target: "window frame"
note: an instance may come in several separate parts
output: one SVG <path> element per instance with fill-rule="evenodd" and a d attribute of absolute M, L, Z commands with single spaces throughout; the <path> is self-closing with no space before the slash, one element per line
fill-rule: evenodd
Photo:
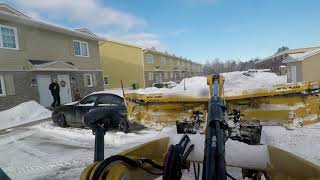
<path fill-rule="evenodd" d="M 149 81 L 153 81 L 154 80 L 153 76 L 153 72 L 148 72 L 148 79 Z"/>
<path fill-rule="evenodd" d="M 167 80 L 169 79 L 168 72 L 164 72 L 164 79 Z"/>
<path fill-rule="evenodd" d="M 79 57 L 90 57 L 89 47 L 89 43 L 84 41 L 77 40 L 73 40 L 73 52 L 74 56 Z M 80 55 L 77 55 L 75 50 L 75 46 L 74 43 L 76 42 L 80 44 Z M 82 48 L 82 43 L 86 44 L 87 56 L 83 55 Z"/>
<path fill-rule="evenodd" d="M 6 89 L 5 85 L 4 76 L 0 74 L 0 83 L 2 91 L 0 94 L 0 97 L 5 96 L 6 96 Z"/>
<path fill-rule="evenodd" d="M 4 25 L 0 24 L 0 48 L 4 49 L 19 50 L 19 43 L 17 29 L 16 27 Z M 3 40 L 1 31 L 1 27 L 12 29 L 13 29 L 14 33 L 15 43 L 16 47 L 14 48 L 8 47 L 4 47 L 3 44 Z"/>
<path fill-rule="evenodd" d="M 152 54 L 147 54 L 146 57 L 147 60 L 147 64 L 153 64 L 154 62 L 154 58 Z M 148 61 L 151 59 L 153 61 Z"/>
<path fill-rule="evenodd" d="M 166 62 L 166 58 L 163 56 L 161 56 L 160 59 L 160 64 L 162 65 L 166 65 L 167 63 Z"/>
<path fill-rule="evenodd" d="M 89 84 L 91 85 L 87 84 L 87 87 L 93 87 L 94 86 L 93 81 L 93 75 L 90 73 L 85 73 L 86 78 L 87 78 L 89 74 L 90 78 L 90 80 L 91 84 Z M 87 79 L 86 80 L 87 82 Z"/>
<path fill-rule="evenodd" d="M 109 80 L 109 76 L 105 76 L 103 77 L 104 85 L 109 85 Z M 108 79 L 108 83 L 106 83 L 105 78 L 107 78 Z"/>

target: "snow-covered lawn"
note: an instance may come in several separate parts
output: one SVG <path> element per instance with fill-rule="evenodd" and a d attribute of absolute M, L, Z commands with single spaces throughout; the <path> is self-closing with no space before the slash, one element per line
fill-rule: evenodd
<path fill-rule="evenodd" d="M 51 117 L 51 111 L 50 111 L 34 101 L 30 101 L 18 105 L 10 109 L 4 111 L 0 111 L 0 130 L 5 129 L 16 126 L 25 124 L 43 119 L 45 119 Z"/>
<path fill-rule="evenodd" d="M 53 126 L 51 122 L 45 122 L 29 127 L 22 127 L 16 128 L 6 134 L 0 135 L 0 165 L 7 174 L 14 179 L 79 179 L 80 173 L 85 166 L 92 162 L 93 158 L 94 142 L 94 137 L 91 130 L 74 128 L 61 128 Z M 291 130 L 287 130 L 284 128 L 275 126 L 263 127 L 262 142 L 268 144 L 277 146 L 320 165 L 319 151 L 320 149 L 320 136 L 319 132 L 320 128 L 320 123 Z M 126 134 L 121 132 L 107 132 L 105 136 L 105 157 L 113 155 L 133 146 L 161 137 L 166 136 L 174 137 L 175 127 L 167 127 L 159 131 L 152 129 L 147 129 Z M 227 148 L 236 145 L 237 148 L 246 147 L 243 143 L 228 141 Z M 231 173 L 238 172 L 234 175 L 238 178 L 240 177 L 238 170 L 233 169 Z M 192 173 L 187 173 L 184 179 L 193 178 Z"/>
<path fill-rule="evenodd" d="M 261 143 L 273 145 L 280 148 L 290 152 L 294 154 L 310 161 L 320 166 L 320 122 L 315 124 L 311 125 L 300 128 L 296 128 L 293 130 L 287 130 L 286 128 L 278 126 L 264 126 L 262 132 Z"/>

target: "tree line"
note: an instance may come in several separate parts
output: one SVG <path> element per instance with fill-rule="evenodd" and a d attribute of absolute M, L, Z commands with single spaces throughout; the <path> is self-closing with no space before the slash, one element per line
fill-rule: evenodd
<path fill-rule="evenodd" d="M 249 69 L 254 69 L 255 67 L 255 62 L 259 60 L 258 58 L 252 59 L 248 61 L 239 61 L 231 60 L 223 61 L 217 58 L 216 59 L 207 61 L 204 65 L 203 67 L 203 71 L 204 75 L 215 74 L 226 72 L 239 71 L 246 71 Z"/>
<path fill-rule="evenodd" d="M 254 58 L 248 61 L 239 61 L 231 60 L 223 61 L 217 58 L 216 59 L 207 61 L 204 65 L 203 68 L 204 75 L 214 74 L 219 73 L 237 71 L 246 71 L 250 69 L 255 69 L 255 62 L 256 62 L 260 59 L 258 58 Z M 276 52 L 274 53 L 276 54 L 289 49 L 287 46 L 283 46 L 279 48 L 278 48 Z"/>

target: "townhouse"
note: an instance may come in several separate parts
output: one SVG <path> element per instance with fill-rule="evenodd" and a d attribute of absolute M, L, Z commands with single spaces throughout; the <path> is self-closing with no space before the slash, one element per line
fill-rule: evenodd
<path fill-rule="evenodd" d="M 291 82 L 296 83 L 294 82 L 313 81 L 320 81 L 320 73 L 319 69 L 320 67 L 320 48 L 315 48 L 317 49 L 309 49 L 311 50 L 305 52 L 292 54 L 288 55 L 286 59 L 282 62 L 286 64 L 287 72 L 287 82 Z"/>
<path fill-rule="evenodd" d="M 144 88 L 145 86 L 144 74 L 143 53 L 143 48 L 141 47 L 119 42 L 108 39 L 100 43 L 100 56 L 101 68 L 103 72 L 104 82 L 104 88 L 106 89 L 121 88 L 121 81 L 124 88 Z"/>
<path fill-rule="evenodd" d="M 144 69 L 145 83 L 147 87 L 152 86 L 153 83 L 159 83 L 171 81 L 179 83 L 182 79 L 194 76 L 198 76 L 203 74 L 202 65 L 198 63 L 193 62 L 190 60 L 180 57 L 175 56 L 177 55 L 166 53 L 168 52 L 163 52 L 159 51 L 154 48 L 149 49 L 144 49 Z"/>
<path fill-rule="evenodd" d="M 255 68 L 258 69 L 269 69 L 273 72 L 277 74 L 284 74 L 286 70 L 285 64 L 283 61 L 290 55 L 298 54 L 308 52 L 306 51 L 310 51 L 320 48 L 318 47 L 309 47 L 307 48 L 290 49 L 280 52 L 276 53 L 270 56 L 260 60 L 255 63 Z"/>
<path fill-rule="evenodd" d="M 103 80 L 100 68 L 99 43 L 100 39 L 95 34 L 84 28 L 74 30 L 38 21 L 31 18 L 6 4 L 0 3 L 0 110 L 7 109 L 20 103 L 31 100 L 35 100 L 46 107 L 50 106 L 52 99 L 51 94 L 48 87 L 53 79 L 57 79 L 60 85 L 60 89 L 61 103 L 67 103 L 78 99 L 94 91 L 103 90 Z"/>
<path fill-rule="evenodd" d="M 116 41 L 108 39 L 100 43 L 100 54 L 101 68 L 103 71 L 105 89 L 121 88 L 121 81 L 124 88 L 128 88 L 132 89 L 148 87 L 152 86 L 155 83 L 160 83 L 172 81 L 179 83 L 182 79 L 194 76 L 202 75 L 203 73 L 201 64 L 195 63 L 190 60 L 170 54 L 166 52 L 157 51 L 155 48 L 149 49 Z"/>

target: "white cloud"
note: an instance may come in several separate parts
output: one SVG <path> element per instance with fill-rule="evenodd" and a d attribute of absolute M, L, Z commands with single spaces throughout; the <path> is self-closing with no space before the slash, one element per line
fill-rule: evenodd
<path fill-rule="evenodd" d="M 103 33 L 99 33 L 97 34 L 103 37 L 109 38 L 109 39 L 118 41 L 132 44 L 148 48 L 154 47 L 160 50 L 163 50 L 164 48 L 162 44 L 159 40 L 159 38 L 157 35 L 150 33 L 141 32 L 139 33 L 113 33 L 107 34 Z"/>
<path fill-rule="evenodd" d="M 145 21 L 135 16 L 128 13 L 117 10 L 111 7 L 105 6 L 98 0 L 13 0 L 9 2 L 11 3 L 32 15 L 29 16 L 37 15 L 35 16 L 39 18 L 39 14 L 43 16 L 47 16 L 46 18 L 50 20 L 51 19 L 65 20 L 93 28 L 110 27 L 115 28 L 119 28 L 128 30 L 136 27 L 145 24 Z"/>
<path fill-rule="evenodd" d="M 101 0 L 5 0 L 11 5 L 25 13 L 31 17 L 43 21 L 54 22 L 53 25 L 57 22 L 64 22 L 63 26 L 69 26 L 77 27 L 79 26 L 88 28 L 100 36 L 122 42 L 136 45 L 144 47 L 155 47 L 158 49 L 162 50 L 163 46 L 160 41 L 158 36 L 156 34 L 144 32 L 139 32 L 140 28 L 145 28 L 147 23 L 142 19 L 126 12 L 120 11 L 102 3 Z"/>

